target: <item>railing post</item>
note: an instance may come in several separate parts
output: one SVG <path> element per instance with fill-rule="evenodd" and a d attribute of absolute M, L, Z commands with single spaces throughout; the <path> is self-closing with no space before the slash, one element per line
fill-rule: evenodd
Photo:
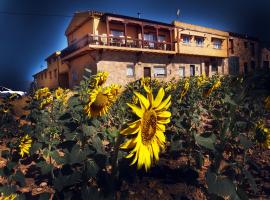
<path fill-rule="evenodd" d="M 173 43 L 172 38 L 172 29 L 170 27 L 170 43 L 171 45 L 170 50 L 172 50 Z"/>
<path fill-rule="evenodd" d="M 142 44 L 142 48 L 144 48 L 144 27 L 142 22 L 141 27 L 142 32 L 141 36 L 142 42 L 141 40 Z"/>
<path fill-rule="evenodd" d="M 110 46 L 109 32 L 110 28 L 109 27 L 109 20 L 107 15 L 106 20 L 106 25 L 107 39 L 107 45 Z"/>
<path fill-rule="evenodd" d="M 127 46 L 127 24 L 128 23 L 124 22 L 124 31 L 125 43 L 126 48 Z"/>

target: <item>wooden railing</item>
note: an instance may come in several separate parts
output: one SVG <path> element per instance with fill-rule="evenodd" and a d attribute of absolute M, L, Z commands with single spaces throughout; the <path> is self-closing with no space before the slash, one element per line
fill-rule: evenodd
<path fill-rule="evenodd" d="M 96 45 L 113 46 L 122 47 L 133 48 L 152 49 L 156 50 L 173 51 L 174 47 L 173 43 L 164 41 L 160 42 L 161 41 L 152 41 L 137 39 L 132 38 L 128 37 L 126 38 L 122 36 L 117 36 L 97 35 L 92 35 L 88 34 L 77 41 L 70 45 L 61 52 L 61 56 L 64 57 L 73 52 L 88 45 Z"/>

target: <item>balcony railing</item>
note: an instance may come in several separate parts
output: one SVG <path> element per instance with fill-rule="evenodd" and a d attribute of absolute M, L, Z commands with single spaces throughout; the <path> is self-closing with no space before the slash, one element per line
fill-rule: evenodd
<path fill-rule="evenodd" d="M 129 37 L 125 38 L 124 36 L 117 36 L 97 35 L 87 35 L 70 45 L 61 52 L 61 56 L 64 57 L 71 53 L 75 52 L 75 51 L 84 47 L 88 45 L 97 45 L 110 46 L 121 47 L 147 49 L 159 50 L 168 51 L 173 51 L 174 47 L 173 43 L 164 41 L 152 41 L 146 40 L 136 39 Z"/>

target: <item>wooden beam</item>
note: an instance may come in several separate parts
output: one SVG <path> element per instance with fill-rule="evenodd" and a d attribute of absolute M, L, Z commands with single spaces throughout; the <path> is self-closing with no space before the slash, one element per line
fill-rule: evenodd
<path fill-rule="evenodd" d="M 173 46 L 172 33 L 172 29 L 170 29 L 170 38 L 171 46 L 171 50 L 173 50 Z"/>
<path fill-rule="evenodd" d="M 110 30 L 109 25 L 109 20 L 107 15 L 106 20 L 106 25 L 107 39 L 107 45 L 110 45 L 110 37 L 109 39 L 110 33 L 109 35 Z"/>
<path fill-rule="evenodd" d="M 156 28 L 156 42 L 158 42 L 159 29 L 157 25 Z M 154 48 L 158 48 L 158 43 L 155 43 L 156 47 Z"/>
<path fill-rule="evenodd" d="M 142 30 L 141 36 L 142 44 L 142 48 L 144 48 L 144 24 L 142 24 L 141 27 L 141 32 Z"/>
<path fill-rule="evenodd" d="M 125 42 L 125 46 L 127 46 L 127 25 L 128 24 L 124 23 L 124 30 Z"/>

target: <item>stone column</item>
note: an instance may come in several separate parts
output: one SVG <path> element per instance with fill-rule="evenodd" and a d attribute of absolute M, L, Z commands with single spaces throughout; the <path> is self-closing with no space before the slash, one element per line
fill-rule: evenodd
<path fill-rule="evenodd" d="M 205 62 L 202 62 L 201 64 L 200 71 L 201 76 L 204 72 L 205 74 Z"/>

